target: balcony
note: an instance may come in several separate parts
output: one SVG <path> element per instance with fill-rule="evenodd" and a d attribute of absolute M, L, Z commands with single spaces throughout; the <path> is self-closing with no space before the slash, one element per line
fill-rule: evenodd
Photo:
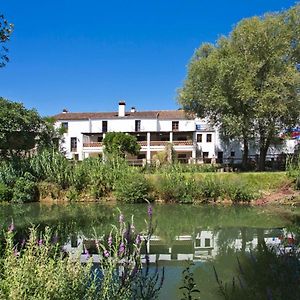
<path fill-rule="evenodd" d="M 175 146 L 193 146 L 193 141 L 191 140 L 185 140 L 181 141 L 172 141 L 174 142 L 166 141 L 150 141 L 150 146 L 165 146 L 170 143 L 172 143 L 174 147 Z M 142 147 L 147 147 L 147 141 L 138 141 L 138 144 Z"/>
<path fill-rule="evenodd" d="M 83 147 L 91 148 L 94 147 L 98 147 L 98 148 L 103 146 L 103 143 L 101 142 L 86 142 L 88 143 L 83 143 Z"/>

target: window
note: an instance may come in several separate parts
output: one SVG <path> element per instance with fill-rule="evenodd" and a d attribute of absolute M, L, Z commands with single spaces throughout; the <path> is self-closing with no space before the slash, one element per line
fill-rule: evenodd
<path fill-rule="evenodd" d="M 77 138 L 75 137 L 71 137 L 70 142 L 71 153 L 72 152 L 76 152 L 77 150 Z"/>
<path fill-rule="evenodd" d="M 231 151 L 231 155 L 229 156 L 234 157 L 235 156 L 235 152 L 233 151 Z"/>
<path fill-rule="evenodd" d="M 97 142 L 100 143 L 103 141 L 103 137 L 102 136 L 98 136 L 97 138 Z"/>
<path fill-rule="evenodd" d="M 102 121 L 102 132 L 105 132 L 103 133 L 107 132 L 108 124 L 108 122 L 106 121 Z"/>
<path fill-rule="evenodd" d="M 203 159 L 208 158 L 209 152 L 203 152 Z"/>
<path fill-rule="evenodd" d="M 138 132 L 141 130 L 141 120 L 135 120 L 135 131 Z"/>
<path fill-rule="evenodd" d="M 206 142 L 212 142 L 212 134 L 207 134 L 206 138 Z"/>
<path fill-rule="evenodd" d="M 172 131 L 178 131 L 179 129 L 179 121 L 172 121 Z"/>
<path fill-rule="evenodd" d="M 196 131 L 202 130 L 201 129 L 201 125 L 200 124 L 196 124 Z"/>
<path fill-rule="evenodd" d="M 62 121 L 61 126 L 65 131 L 66 132 L 68 132 L 68 122 L 63 122 Z"/>
<path fill-rule="evenodd" d="M 211 243 L 210 245 L 210 239 L 209 238 L 205 238 L 205 247 L 210 247 Z"/>
<path fill-rule="evenodd" d="M 198 134 L 197 137 L 197 141 L 198 143 L 202 143 L 202 134 Z"/>

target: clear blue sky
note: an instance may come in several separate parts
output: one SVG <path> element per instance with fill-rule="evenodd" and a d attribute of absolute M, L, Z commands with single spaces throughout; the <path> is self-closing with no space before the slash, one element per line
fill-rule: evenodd
<path fill-rule="evenodd" d="M 50 115 L 60 112 L 64 107 L 72 111 L 109 111 L 116 110 L 118 101 L 122 99 L 130 106 L 136 106 L 139 110 L 162 109 L 176 109 L 176 89 L 181 86 L 186 74 L 186 66 L 194 51 L 204 41 L 214 42 L 220 35 L 229 33 L 234 25 L 243 18 L 263 14 L 269 11 L 278 11 L 294 5 L 296 1 L 282 0 L 237 0 L 233 1 L 215 0 L 118 0 L 87 0 L 83 1 L 71 0 L 1 0 L 0 10 L 10 22 L 15 23 L 15 31 L 8 45 L 10 49 L 9 54 L 11 61 L 5 68 L 0 69 L 0 96 L 16 101 L 23 102 L 27 108 L 35 107 L 42 115 Z"/>

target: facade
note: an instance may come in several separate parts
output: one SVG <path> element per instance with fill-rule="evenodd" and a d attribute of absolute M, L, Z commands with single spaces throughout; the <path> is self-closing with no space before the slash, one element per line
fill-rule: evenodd
<path fill-rule="evenodd" d="M 158 152 L 163 151 L 169 143 L 172 143 L 178 161 L 186 163 L 203 163 L 217 162 L 222 163 L 227 161 L 232 162 L 240 162 L 242 155 L 242 150 L 239 142 L 231 142 L 226 144 L 221 140 L 217 129 L 210 126 L 206 120 L 187 115 L 183 110 L 138 111 L 133 107 L 127 112 L 125 102 L 119 102 L 118 111 L 114 112 L 84 113 L 71 113 L 65 110 L 61 113 L 55 116 L 57 127 L 63 126 L 66 130 L 61 145 L 66 154 L 66 157 L 70 159 L 82 160 L 88 157 L 99 157 L 103 155 L 103 140 L 107 132 L 123 132 L 135 136 L 141 147 L 140 154 L 136 157 L 131 157 L 131 159 L 143 161 L 150 163 Z M 285 151 L 289 152 L 293 151 L 294 146 L 293 141 Z"/>

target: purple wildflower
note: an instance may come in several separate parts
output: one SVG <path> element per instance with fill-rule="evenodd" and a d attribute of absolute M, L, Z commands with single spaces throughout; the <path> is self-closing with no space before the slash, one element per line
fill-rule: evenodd
<path fill-rule="evenodd" d="M 15 227 L 13 221 L 12 221 L 8 228 L 8 232 L 11 233 L 14 231 Z"/>
<path fill-rule="evenodd" d="M 21 248 L 23 248 L 25 244 L 26 240 L 24 238 L 21 243 Z"/>
<path fill-rule="evenodd" d="M 104 250 L 104 255 L 106 258 L 110 256 L 109 252 L 106 250 Z"/>
<path fill-rule="evenodd" d="M 152 217 L 153 211 L 152 207 L 150 204 L 148 207 L 148 216 L 151 217 Z"/>
<path fill-rule="evenodd" d="M 122 255 L 123 254 L 125 250 L 125 246 L 123 242 L 121 242 L 119 249 L 119 255 Z"/>
<path fill-rule="evenodd" d="M 56 244 L 58 241 L 58 237 L 56 234 L 54 237 L 53 235 L 52 242 L 54 244 Z"/>
<path fill-rule="evenodd" d="M 123 223 L 124 221 L 124 215 L 122 214 L 120 214 L 119 219 L 119 223 Z"/>
<path fill-rule="evenodd" d="M 90 256 L 89 252 L 85 246 L 84 248 L 84 255 L 86 255 L 86 258 L 89 258 Z"/>
<path fill-rule="evenodd" d="M 140 245 L 141 241 L 141 236 L 139 234 L 136 236 L 136 241 L 134 242 L 138 245 Z"/>
<path fill-rule="evenodd" d="M 108 244 L 110 248 L 112 245 L 113 240 L 111 234 L 108 239 Z"/>
<path fill-rule="evenodd" d="M 43 244 L 43 240 L 41 238 L 38 242 L 38 246 L 42 246 Z"/>

